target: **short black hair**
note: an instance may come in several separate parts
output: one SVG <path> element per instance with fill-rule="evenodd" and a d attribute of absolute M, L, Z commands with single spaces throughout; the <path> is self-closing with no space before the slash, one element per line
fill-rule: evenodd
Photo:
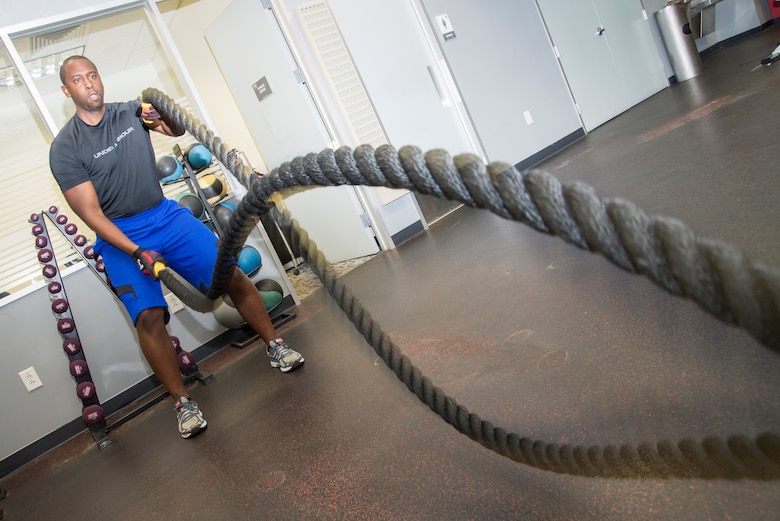
<path fill-rule="evenodd" d="M 72 61 L 80 60 L 84 60 L 89 62 L 96 69 L 97 69 L 94 63 L 90 60 L 84 56 L 80 55 L 73 55 L 66 58 L 62 63 L 60 67 L 59 73 L 60 79 L 62 84 L 65 85 L 65 81 L 64 70 L 66 65 Z"/>

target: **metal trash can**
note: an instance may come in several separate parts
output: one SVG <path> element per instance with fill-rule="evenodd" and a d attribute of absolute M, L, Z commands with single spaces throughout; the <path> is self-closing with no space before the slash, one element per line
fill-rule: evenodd
<path fill-rule="evenodd" d="M 682 82 L 694 77 L 702 72 L 702 62 L 694 41 L 686 14 L 685 5 L 680 3 L 665 6 L 654 14 L 657 24 L 673 70 L 675 74 L 677 81 Z"/>

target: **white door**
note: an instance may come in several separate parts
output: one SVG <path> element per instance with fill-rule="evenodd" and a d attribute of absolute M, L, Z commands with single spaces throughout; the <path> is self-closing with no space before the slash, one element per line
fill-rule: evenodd
<path fill-rule="evenodd" d="M 593 2 L 610 48 L 610 53 L 619 74 L 622 79 L 629 106 L 635 105 L 668 86 L 668 80 L 655 42 L 647 15 L 639 0 L 593 0 Z"/>
<path fill-rule="evenodd" d="M 513 164 L 520 163 L 580 130 L 581 126 L 537 8 L 532 2 L 497 0 L 483 0 L 479 2 L 454 2 L 450 0 L 420 0 L 431 26 L 436 27 L 440 47 L 453 74 L 456 85 L 476 129 L 489 161 L 503 161 Z"/>
<path fill-rule="evenodd" d="M 206 30 L 205 37 L 257 146 L 270 169 L 298 156 L 321 151 L 329 145 L 331 139 L 306 85 L 298 81 L 296 74 L 297 65 L 284 39 L 272 12 L 263 8 L 258 0 L 233 0 Z M 331 263 L 376 253 L 379 249 L 371 231 L 360 216 L 365 213 L 352 186 L 311 189 L 285 197 L 285 203 L 293 216 L 307 232 Z"/>
<path fill-rule="evenodd" d="M 581 111 L 581 116 L 586 130 L 592 130 L 667 86 L 667 79 L 647 20 L 639 0 L 537 0 L 541 12 L 551 38 L 558 51 L 561 64 L 572 94 Z"/>
<path fill-rule="evenodd" d="M 425 151 L 441 147 L 454 155 L 468 152 L 483 155 L 461 102 L 452 91 L 446 71 L 442 71 L 444 61 L 436 46 L 435 39 L 429 41 L 416 11 L 417 1 L 343 0 L 329 0 L 329 4 L 348 49 L 367 91 L 388 141 L 397 148 L 406 145 L 415 145 Z M 425 195 L 414 194 L 428 225 L 455 208 L 461 203 Z M 302 0 L 285 0 L 289 4 L 300 4 Z M 398 81 L 387 81 L 393 77 Z M 382 20 L 381 26 L 376 20 Z"/>

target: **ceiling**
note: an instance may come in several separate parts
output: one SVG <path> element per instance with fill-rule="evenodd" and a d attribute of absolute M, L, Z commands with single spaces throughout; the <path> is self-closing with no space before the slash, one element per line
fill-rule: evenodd
<path fill-rule="evenodd" d="M 54 69 L 53 77 L 57 79 L 59 64 L 53 64 L 72 54 L 81 52 L 95 63 L 103 76 L 108 76 L 148 64 L 154 60 L 159 51 L 155 36 L 150 29 L 150 25 L 142 8 L 122 12 L 103 18 L 87 21 L 77 25 L 61 28 L 44 33 L 13 39 L 15 47 L 32 75 L 35 68 Z M 6 53 L 0 53 L 0 68 L 12 65 Z M 1 83 L 4 76 L 0 76 Z"/>

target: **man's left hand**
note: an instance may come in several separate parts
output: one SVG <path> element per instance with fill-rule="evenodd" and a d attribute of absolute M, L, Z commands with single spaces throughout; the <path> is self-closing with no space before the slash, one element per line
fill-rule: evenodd
<path fill-rule="evenodd" d="M 133 253 L 132 257 L 138 262 L 140 268 L 144 274 L 152 276 L 155 280 L 159 279 L 159 273 L 164 270 L 167 266 L 165 259 L 157 252 L 140 247 Z"/>

